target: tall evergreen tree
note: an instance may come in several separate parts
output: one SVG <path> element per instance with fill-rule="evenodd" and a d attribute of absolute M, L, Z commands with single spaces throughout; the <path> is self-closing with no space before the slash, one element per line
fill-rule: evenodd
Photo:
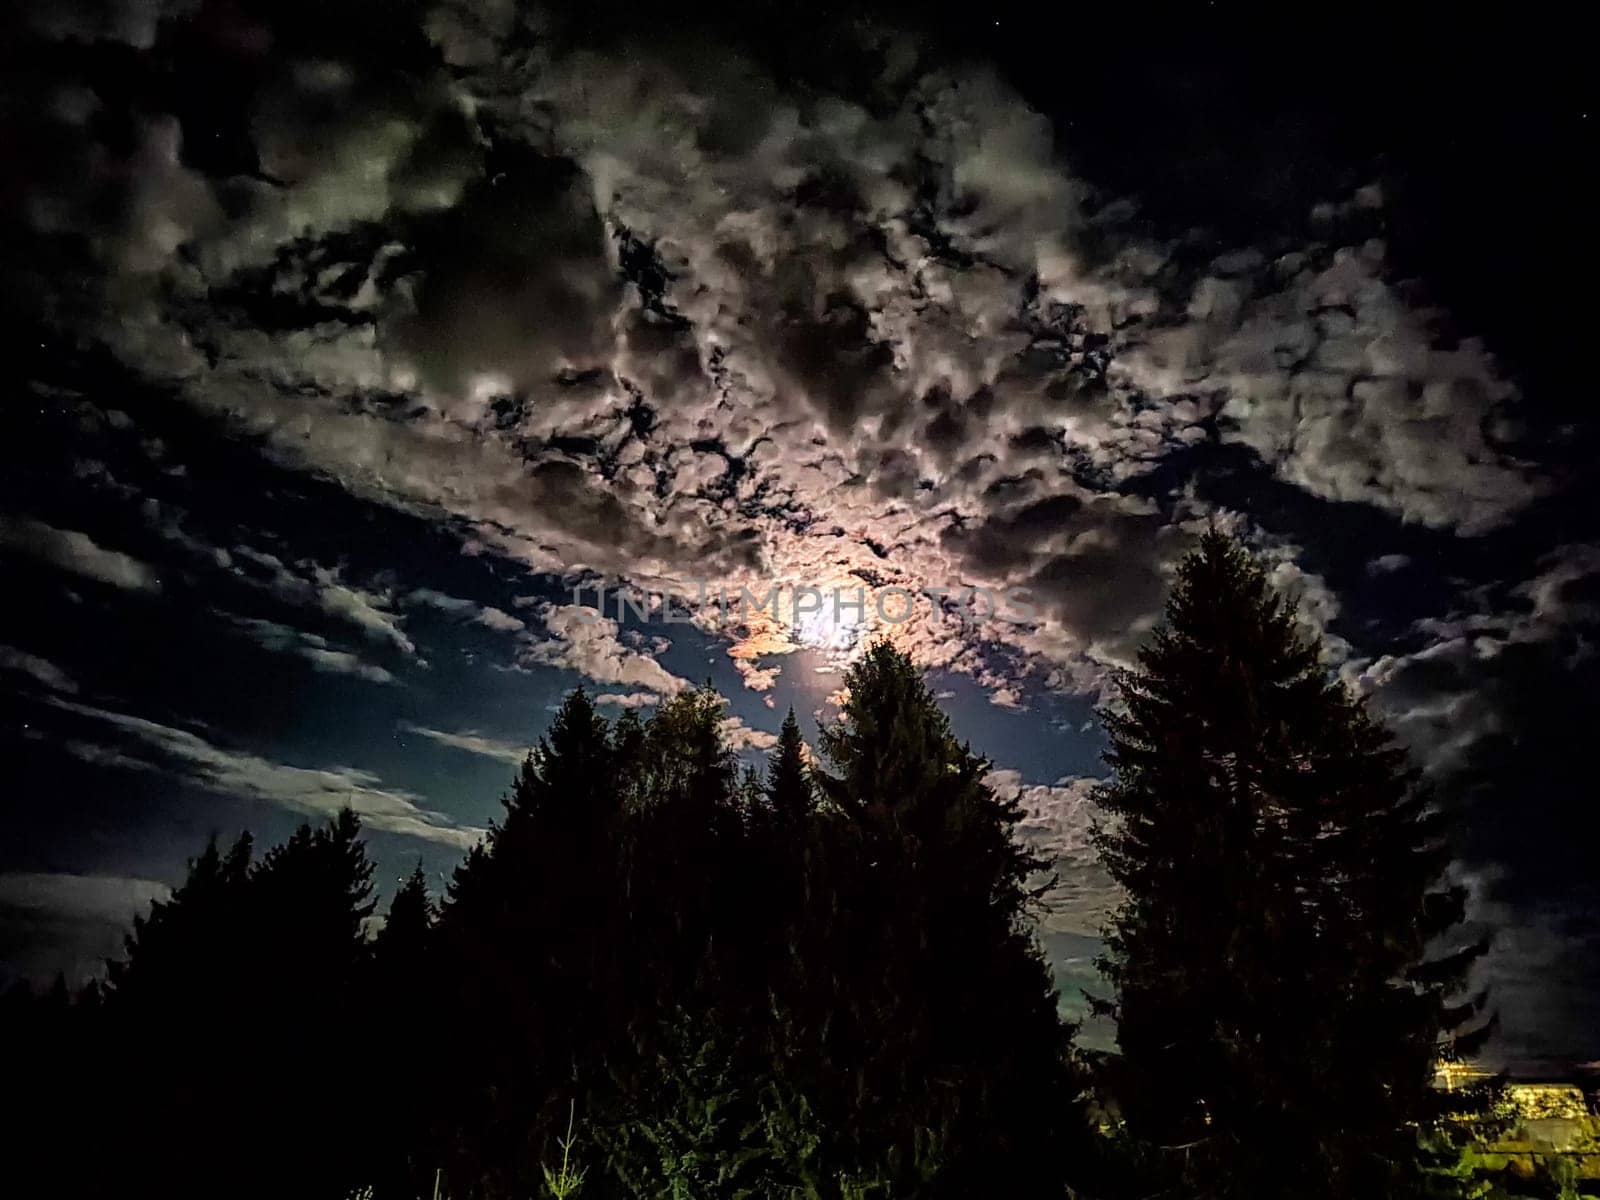
<path fill-rule="evenodd" d="M 112 998 L 122 1007 L 174 1013 L 175 1006 L 204 1005 L 204 996 L 239 968 L 247 912 L 245 902 L 253 851 L 251 835 L 243 834 L 224 855 L 213 836 L 200 855 L 190 861 L 186 878 L 168 899 L 153 902 L 150 913 L 136 917 L 125 941 L 124 958 L 108 962 L 108 985 Z"/>
<path fill-rule="evenodd" d="M 439 1078 L 428 1056 L 393 1051 L 414 1041 L 416 1029 L 429 1025 L 438 1014 L 439 977 L 434 946 L 435 907 L 428 893 L 426 876 L 420 861 L 391 899 L 384 923 L 374 937 L 366 981 L 366 1009 L 378 1051 L 371 1060 L 372 1104 L 368 1143 L 363 1153 L 364 1181 L 381 1197 L 409 1197 L 427 1193 L 437 1161 L 431 1151 L 429 1100 L 438 1094 Z"/>
<path fill-rule="evenodd" d="M 383 925 L 373 939 L 373 954 L 388 982 L 403 988 L 425 970 L 424 962 L 435 917 L 434 906 L 428 892 L 426 876 L 419 861 L 392 899 Z"/>
<path fill-rule="evenodd" d="M 102 1186 L 154 1185 L 157 1180 L 176 1197 L 196 1196 L 237 1149 L 241 1064 L 217 1053 L 253 1010 L 250 983 L 261 967 L 250 888 L 253 843 L 245 834 L 225 852 L 213 837 L 190 863 L 185 881 L 166 900 L 156 901 L 147 915 L 135 918 L 121 959 L 108 962 L 105 1041 L 113 1056 L 104 1066 L 110 1110 L 126 1112 L 100 1129 L 121 1181 L 101 1180 Z M 194 1139 L 192 1146 L 180 1143 L 177 1130 Z"/>
<path fill-rule="evenodd" d="M 118 1057 L 106 1074 L 122 1092 L 122 1110 L 114 1126 L 101 1132 L 115 1147 L 116 1186 L 180 1197 L 210 1195 L 225 1178 L 232 1193 L 246 1197 L 279 1194 L 295 1179 L 308 1194 L 341 1197 L 359 1182 L 364 1112 L 349 1105 L 351 1032 L 364 1018 L 360 982 L 366 963 L 371 872 L 357 818 L 347 810 L 322 827 L 303 826 L 255 863 L 248 835 L 223 854 L 213 841 L 191 864 L 186 882 L 134 926 L 123 961 L 111 964 L 104 1016 Z M 281 1136 L 285 1113 L 294 1113 L 294 1137 Z"/>
<path fill-rule="evenodd" d="M 811 999 L 810 1018 L 823 1033 L 807 1086 L 826 1125 L 856 1132 L 862 1159 L 879 1155 L 901 1187 L 925 1196 L 1060 1196 L 1074 1156 L 1075 1081 L 1067 1060 L 1068 1031 L 1058 1016 L 1057 997 L 1026 918 L 1030 879 L 1041 865 L 1013 837 L 1020 811 L 983 783 L 989 764 L 958 742 L 919 673 L 903 654 L 880 642 L 849 670 L 840 721 L 823 732 L 823 751 L 834 770 L 817 778 L 835 813 L 825 828 L 821 881 L 807 938 L 826 992 Z"/>
<path fill-rule="evenodd" d="M 447 1050 L 434 1066 L 439 1109 L 432 1142 L 451 1189 L 493 1196 L 526 1194 L 538 1183 L 539 1165 L 563 1128 L 579 1079 L 598 1074 L 589 1067 L 596 1048 L 616 1036 L 612 1014 L 625 990 L 610 973 L 616 964 L 616 842 L 622 794 L 608 725 L 582 688 L 568 696 L 546 732 L 524 762 L 504 803 L 505 814 L 456 871 L 439 916 L 437 974 L 447 993 L 441 997 L 444 1020 L 457 1027 L 479 1030 L 494 1038 L 493 1050 L 476 1056 Z"/>
<path fill-rule="evenodd" d="M 642 801 L 630 820 L 624 850 L 630 879 L 626 912 L 626 955 L 636 994 L 647 1003 L 634 1032 L 652 1042 L 659 1034 L 656 1015 L 676 1005 L 697 1017 L 714 1006 L 724 1024 L 758 1020 L 768 994 L 762 968 L 769 954 L 771 915 L 762 902 L 757 863 L 750 855 L 750 806 L 760 802 L 759 792 L 751 791 L 723 734 L 726 701 L 706 687 L 679 694 L 661 705 L 646 727 L 639 790 Z M 647 1063 L 657 1051 L 641 1046 Z"/>
<path fill-rule="evenodd" d="M 348 1069 L 339 1067 L 355 1053 L 357 1032 L 366 1024 L 364 981 L 370 950 L 365 927 L 375 908 L 372 896 L 373 864 L 367 855 L 358 817 L 348 808 L 321 826 L 301 825 L 285 842 L 268 850 L 250 874 L 248 928 L 255 962 L 249 974 L 249 995 L 236 998 L 235 1020 L 248 1015 L 256 1058 L 248 1086 L 235 1090 L 238 1161 L 263 1152 L 267 1132 L 286 1111 L 296 1113 L 298 1137 L 257 1167 L 242 1193 L 259 1195 L 281 1194 L 305 1179 L 312 1193 L 341 1196 L 364 1183 L 364 1154 L 372 1108 L 351 1109 L 343 1090 L 349 1086 Z"/>
<path fill-rule="evenodd" d="M 1104 817 L 1097 838 L 1104 862 L 1127 896 L 1111 925 L 1104 967 L 1115 988 L 1123 1109 L 1131 1128 L 1194 1196 L 1366 1197 L 1403 1195 L 1422 1184 L 1416 1129 L 1438 1115 L 1439 1097 L 1430 1085 L 1439 1056 L 1469 1053 L 1487 1029 L 1482 995 L 1461 999 L 1463 981 L 1483 945 L 1459 934 L 1465 895 L 1446 880 L 1449 851 L 1442 814 L 1390 738 L 1347 687 L 1330 676 L 1319 641 L 1299 627 L 1294 608 L 1273 591 L 1260 565 L 1231 540 L 1213 530 L 1182 564 L 1162 624 L 1118 683 L 1120 703 L 1103 710 L 1114 776 L 1096 795 Z"/>
<path fill-rule="evenodd" d="M 368 952 L 365 925 L 375 910 L 372 894 L 373 865 L 367 856 L 359 819 L 348 807 L 323 826 L 302 825 L 283 843 L 270 849 L 250 874 L 251 914 L 258 947 L 275 967 L 293 963 L 293 972 L 271 972 L 268 978 L 289 988 L 314 987 L 330 994 L 350 995 Z"/>
<path fill-rule="evenodd" d="M 792 706 L 780 728 L 777 746 L 769 758 L 765 788 L 768 801 L 778 824 L 790 829 L 799 828 L 811 814 L 815 803 L 814 790 L 805 760 L 804 743 Z"/>

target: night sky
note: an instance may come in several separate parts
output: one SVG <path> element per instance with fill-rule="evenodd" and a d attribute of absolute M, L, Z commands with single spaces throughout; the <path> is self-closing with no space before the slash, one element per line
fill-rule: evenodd
<path fill-rule="evenodd" d="M 1088 790 L 1102 772 L 1095 704 L 1155 621 L 1173 565 L 1210 522 L 1244 537 L 1327 640 L 1330 667 L 1368 694 L 1463 820 L 1459 871 L 1498 938 L 1487 968 L 1504 1022 L 1494 1059 L 1533 1072 L 1600 1058 L 1600 829 L 1592 757 L 1600 698 L 1600 530 L 1587 299 L 1594 286 L 1591 96 L 1575 31 L 1363 22 L 1271 28 L 1200 5 L 1178 20 L 1131 8 L 1092 19 L 987 3 L 940 17 L 825 6 L 562 10 L 483 0 L 420 4 L 105 0 L 30 6 L 3 30 L 5 404 L 0 409 L 0 788 L 0 978 L 92 975 L 132 915 L 175 883 L 207 836 L 249 829 L 264 843 L 349 804 L 365 819 L 385 892 L 420 859 L 441 888 L 565 690 L 583 683 L 612 715 L 708 681 L 728 698 L 728 737 L 755 762 L 792 705 L 810 733 L 835 713 L 842 669 L 869 637 L 888 635 L 926 666 L 955 723 L 1029 812 L 1023 834 L 1058 861 L 1061 879 L 1042 930 L 1069 1009 L 1078 1013 L 1112 892 L 1087 846 Z M 866 620 L 830 611 L 726 628 L 707 604 L 675 624 L 594 610 L 597 586 L 694 594 L 721 588 L 868 589 Z M 1033 620 L 969 619 L 963 588 L 1026 593 Z M 872 597 L 890 587 L 924 593 L 909 621 L 879 620 Z"/>

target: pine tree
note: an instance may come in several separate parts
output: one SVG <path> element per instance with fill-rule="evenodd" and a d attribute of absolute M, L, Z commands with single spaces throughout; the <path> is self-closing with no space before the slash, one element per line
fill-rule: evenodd
<path fill-rule="evenodd" d="M 1097 838 L 1104 863 L 1127 895 L 1108 932 L 1105 970 L 1115 989 L 1123 1109 L 1130 1127 L 1193 1195 L 1309 1198 L 1401 1195 L 1420 1184 L 1415 1130 L 1439 1112 L 1431 1081 L 1439 1056 L 1469 1053 L 1486 1032 L 1481 995 L 1454 1004 L 1481 945 L 1458 935 L 1465 896 L 1445 880 L 1449 855 L 1442 815 L 1399 750 L 1346 686 L 1329 677 L 1318 640 L 1299 628 L 1294 609 L 1272 590 L 1261 567 L 1232 541 L 1213 530 L 1182 564 L 1164 618 L 1132 669 L 1118 676 L 1120 704 L 1103 710 L 1114 776 L 1096 795 L 1104 817 Z"/>
<path fill-rule="evenodd" d="M 384 964 L 383 974 L 393 983 L 403 987 L 408 978 L 414 983 L 425 969 L 424 962 L 435 917 L 434 906 L 428 892 L 426 876 L 419 861 L 392 899 L 385 921 L 373 940 L 373 955 L 378 962 Z"/>
<path fill-rule="evenodd" d="M 348 807 L 323 826 L 302 825 L 283 843 L 270 849 L 250 874 L 251 907 L 256 936 L 268 945 L 269 961 L 279 968 L 293 967 L 293 971 L 275 971 L 268 979 L 294 987 L 310 986 L 329 993 L 348 993 L 369 951 L 364 927 L 376 908 L 372 896 L 373 865 L 366 854 L 359 818 Z"/>
<path fill-rule="evenodd" d="M 250 981 L 260 967 L 250 899 L 252 840 L 244 834 L 224 853 L 214 836 L 189 864 L 186 880 L 145 915 L 136 918 L 124 942 L 124 956 L 107 964 L 104 1041 L 111 1055 L 102 1066 L 105 1084 L 99 1097 L 104 1114 L 117 1113 L 97 1130 L 108 1160 L 116 1162 L 116 1180 L 104 1179 L 106 1188 L 156 1182 L 177 1198 L 199 1194 L 206 1176 L 220 1170 L 234 1148 L 239 1080 L 234 1064 L 224 1065 L 217 1052 L 254 1010 Z M 176 1131 L 185 1129 L 193 1145 L 179 1145 Z"/>
<path fill-rule="evenodd" d="M 916 668 L 903 654 L 880 642 L 849 670 L 840 721 L 823 732 L 823 751 L 834 770 L 817 778 L 835 813 L 826 824 L 814 921 L 806 936 L 816 971 L 825 974 L 827 992 L 809 1001 L 826 1034 L 803 1090 L 815 1096 L 825 1125 L 855 1134 L 861 1167 L 879 1160 L 904 1187 L 937 1158 L 937 1182 L 916 1181 L 916 1195 L 967 1197 L 992 1193 L 998 1184 L 1012 1197 L 1059 1196 L 1074 1156 L 1075 1086 L 1053 984 L 1026 919 L 1030 879 L 1041 865 L 1012 836 L 1020 812 L 983 783 L 989 764 L 957 741 Z"/>
<path fill-rule="evenodd" d="M 367 855 L 359 818 L 348 808 L 321 826 L 302 825 L 283 843 L 268 850 L 251 873 L 249 890 L 250 928 L 255 964 L 249 978 L 250 996 L 239 1001 L 257 1028 L 251 1046 L 259 1057 L 248 1086 L 235 1096 L 245 1154 L 260 1151 L 262 1131 L 271 1127 L 275 1114 L 293 1110 L 304 1133 L 256 1169 L 249 1188 L 259 1195 L 282 1194 L 300 1181 L 316 1180 L 316 1189 L 341 1196 L 365 1182 L 362 1160 L 371 1110 L 352 1111 L 342 1090 L 349 1078 L 339 1064 L 352 1053 L 352 1034 L 367 1023 L 364 986 L 370 953 L 365 927 L 375 908 L 372 885 L 373 865 Z"/>
<path fill-rule="evenodd" d="M 223 1177 L 237 1196 L 266 1196 L 288 1190 L 290 1180 L 316 1181 L 316 1191 L 343 1197 L 359 1180 L 357 1162 L 365 1137 L 363 1112 L 348 1105 L 350 1031 L 366 1020 L 361 983 L 368 952 L 364 926 L 371 913 L 371 873 L 357 817 L 347 810 L 321 828 L 305 825 L 255 863 L 248 835 L 223 855 L 213 840 L 191 864 L 186 882 L 134 926 L 123 961 L 111 964 L 105 1013 L 120 1059 L 106 1071 L 114 1086 L 127 1088 L 118 1122 L 101 1134 L 114 1139 L 118 1185 L 180 1197 L 211 1195 Z M 295 1114 L 296 1135 L 288 1140 L 274 1134 L 289 1111 Z M 233 1049 L 248 1046 L 248 1062 Z"/>
<path fill-rule="evenodd" d="M 773 1194 L 762 1186 L 766 1154 L 761 1133 L 757 1089 L 759 1084 L 728 1049 L 730 1034 L 679 1009 L 664 1017 L 656 1054 L 642 1086 L 629 1086 L 628 1118 L 597 1130 L 599 1143 L 621 1196 L 631 1200 L 677 1200 L 681 1197 L 714 1196 L 740 1200 Z"/>
<path fill-rule="evenodd" d="M 373 1100 L 367 1127 L 370 1135 L 363 1153 L 363 1181 L 373 1187 L 377 1196 L 411 1196 L 427 1194 L 437 1159 L 432 1152 L 429 1100 L 438 1094 L 439 1080 L 433 1059 L 427 1054 L 389 1052 L 387 1048 L 405 1046 L 414 1040 L 416 1029 L 430 1025 L 439 1012 L 439 986 L 433 928 L 436 915 L 420 860 L 391 900 L 384 923 L 373 939 L 366 988 L 366 1009 L 375 1045 L 381 1048 L 369 1065 Z"/>
<path fill-rule="evenodd" d="M 537 1163 L 546 1160 L 563 1126 L 575 1085 L 598 1047 L 615 1035 L 615 1008 L 628 994 L 611 972 L 618 962 L 616 842 L 623 798 L 608 725 L 581 688 L 567 697 L 546 733 L 525 760 L 504 803 L 505 816 L 456 871 L 436 925 L 442 1019 L 455 1027 L 482 1030 L 495 1038 L 492 1052 L 476 1055 L 448 1052 L 429 1066 L 441 1108 L 434 1116 L 436 1154 L 452 1189 L 492 1196 L 528 1194 L 538 1187 Z M 579 1096 L 579 1107 L 592 1111 L 588 1098 Z"/>
<path fill-rule="evenodd" d="M 239 966 L 236 960 L 243 950 L 242 924 L 245 919 L 245 891 L 252 862 L 253 845 L 249 834 L 243 834 L 224 856 L 213 836 L 200 855 L 190 861 L 185 881 L 168 899 L 153 902 L 150 913 L 136 917 L 125 941 L 124 958 L 108 963 L 107 989 L 111 1000 L 124 1010 L 132 1006 L 173 1014 L 174 1007 L 201 1003 L 206 992 L 224 982 Z"/>
<path fill-rule="evenodd" d="M 811 814 L 815 804 L 814 791 L 805 759 L 804 744 L 792 706 L 780 728 L 778 743 L 768 762 L 765 792 L 773 813 L 780 826 L 791 830 L 800 827 Z"/>

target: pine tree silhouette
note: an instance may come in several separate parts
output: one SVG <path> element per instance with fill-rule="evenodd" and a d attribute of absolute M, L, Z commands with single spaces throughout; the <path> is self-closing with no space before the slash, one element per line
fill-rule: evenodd
<path fill-rule="evenodd" d="M 214 837 L 190 864 L 185 882 L 167 900 L 155 901 L 149 914 L 136 917 L 125 941 L 125 957 L 108 963 L 107 986 L 111 997 L 122 1008 L 134 1007 L 168 1015 L 202 1003 L 209 986 L 226 986 L 240 968 L 240 936 L 246 917 L 246 893 L 253 851 L 251 836 L 243 834 L 223 856 Z"/>
<path fill-rule="evenodd" d="M 390 983 L 402 990 L 419 982 L 426 972 L 426 958 L 436 913 L 428 892 L 426 876 L 419 861 L 391 901 L 385 921 L 373 939 L 373 955 Z"/>
<path fill-rule="evenodd" d="M 438 977 L 443 988 L 441 1019 L 454 1027 L 479 1030 L 495 1039 L 492 1054 L 452 1054 L 436 1065 L 442 1109 L 435 1116 L 437 1153 L 451 1188 L 490 1196 L 530 1194 L 537 1185 L 538 1169 L 563 1126 L 578 1078 L 592 1083 L 598 1047 L 617 1034 L 613 1013 L 624 988 L 610 974 L 617 963 L 617 842 L 623 792 L 607 724 L 582 689 L 571 694 L 524 763 L 504 804 L 505 816 L 456 871 L 438 920 Z"/>
<path fill-rule="evenodd" d="M 391 899 L 385 921 L 374 937 L 364 989 L 365 1007 L 378 1051 L 371 1058 L 372 1103 L 361 1160 L 364 1180 L 378 1197 L 410 1197 L 427 1194 L 436 1165 L 429 1098 L 438 1094 L 439 1080 L 433 1057 L 410 1050 L 420 1030 L 431 1028 L 440 1011 L 438 967 L 434 936 L 435 908 L 428 892 L 426 876 L 420 861 Z"/>
<path fill-rule="evenodd" d="M 961 1197 L 988 1194 L 1001 1184 L 1011 1197 L 1059 1196 L 1077 1153 L 1076 1080 L 1067 1060 L 1069 1031 L 1058 1017 L 1056 992 L 1025 918 L 1031 879 L 1042 866 L 1012 837 L 1020 812 L 983 783 L 989 765 L 957 741 L 914 664 L 887 644 L 876 644 L 849 671 L 840 721 L 823 732 L 822 749 L 834 771 L 816 776 L 836 815 L 824 835 L 822 900 L 808 937 L 818 972 L 829 972 L 829 988 L 809 1009 L 824 1033 L 811 1082 L 825 1123 L 861 1138 L 862 1164 L 879 1155 L 898 1183 L 919 1195 Z"/>
<path fill-rule="evenodd" d="M 1181 566 L 1163 623 L 1119 682 L 1120 703 L 1103 711 L 1114 777 L 1095 796 L 1105 818 L 1097 838 L 1104 862 L 1128 896 L 1110 927 L 1104 968 L 1115 987 L 1122 1105 L 1130 1127 L 1190 1195 L 1311 1198 L 1398 1195 L 1419 1183 L 1415 1128 L 1437 1115 L 1438 1095 L 1430 1087 L 1439 1055 L 1468 1053 L 1487 1031 L 1482 995 L 1452 1006 L 1482 945 L 1457 933 L 1465 896 L 1445 880 L 1449 854 L 1442 815 L 1388 736 L 1344 685 L 1330 677 L 1318 640 L 1303 631 L 1258 564 L 1230 539 L 1212 530 Z"/>
<path fill-rule="evenodd" d="M 780 728 L 778 743 L 768 762 L 765 789 L 772 810 L 780 825 L 788 829 L 797 829 L 810 817 L 815 806 L 815 794 L 804 755 L 804 743 L 792 706 Z"/>
<path fill-rule="evenodd" d="M 851 701 L 824 741 L 836 774 L 813 772 L 792 712 L 763 778 L 740 764 L 724 738 L 725 702 L 706 688 L 669 698 L 647 722 L 628 712 L 611 727 L 581 689 L 571 694 L 516 776 L 502 818 L 460 864 L 436 912 L 419 863 L 369 940 L 373 871 L 354 815 L 299 829 L 256 861 L 248 836 L 224 851 L 213 841 L 193 862 L 186 882 L 138 922 L 97 1006 L 36 1004 L 41 1012 L 93 1012 L 96 1037 L 74 1042 L 104 1048 L 94 1137 L 107 1149 L 104 1171 L 80 1192 L 155 1191 L 185 1200 L 225 1188 L 232 1194 L 402 1197 L 441 1192 L 497 1200 L 538 1195 L 548 1166 L 576 1147 L 593 1155 L 559 1177 L 595 1200 L 693 1195 L 833 1198 L 1059 1196 L 1080 1125 L 1055 997 L 1023 916 L 1035 863 L 1011 837 L 1018 813 L 982 784 L 987 764 L 958 743 L 909 660 L 879 646 L 850 674 Z M 61 1115 L 50 1128 L 84 1136 Z"/>
<path fill-rule="evenodd" d="M 185 883 L 134 925 L 123 960 L 110 964 L 105 1008 L 108 1041 L 118 1049 L 106 1073 L 121 1099 L 118 1124 L 103 1131 L 117 1148 L 112 1182 L 119 1188 L 182 1197 L 212 1195 L 223 1178 L 234 1195 L 264 1197 L 295 1188 L 313 1195 L 344 1197 L 359 1180 L 364 1133 L 360 1111 L 348 1104 L 348 1031 L 364 1018 L 359 984 L 368 951 L 363 925 L 371 913 L 371 872 L 357 818 L 347 810 L 321 828 L 305 825 L 255 863 L 248 835 L 223 855 L 213 840 L 191 866 Z"/>

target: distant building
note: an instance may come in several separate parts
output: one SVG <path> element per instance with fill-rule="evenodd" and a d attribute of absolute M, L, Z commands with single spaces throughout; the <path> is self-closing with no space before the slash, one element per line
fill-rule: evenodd
<path fill-rule="evenodd" d="M 1494 1166 L 1501 1166 L 1523 1176 L 1558 1167 L 1576 1179 L 1600 1179 L 1600 1095 L 1594 1075 L 1577 1075 L 1568 1079 L 1508 1080 L 1504 1088 L 1504 1106 L 1489 1125 L 1482 1140 L 1481 1153 Z M 1461 1064 L 1444 1064 L 1435 1082 L 1444 1090 L 1454 1090 L 1492 1077 L 1489 1072 Z"/>

